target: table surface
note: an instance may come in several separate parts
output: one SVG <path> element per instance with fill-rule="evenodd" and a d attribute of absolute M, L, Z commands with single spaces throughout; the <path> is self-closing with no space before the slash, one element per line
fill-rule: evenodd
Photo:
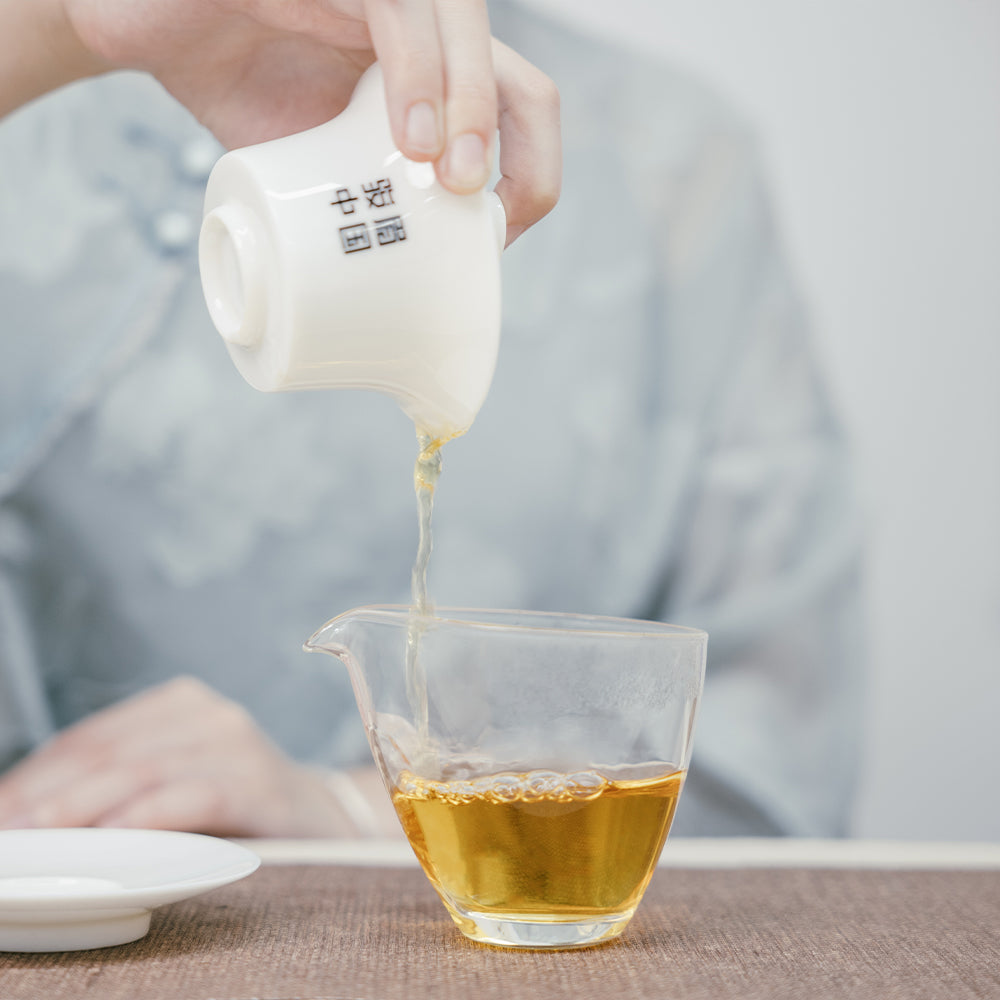
<path fill-rule="evenodd" d="M 48 955 L 0 954 L 1 1000 L 118 1000 L 286 998 L 401 1000 L 516 997 L 726 1000 L 848 998 L 855 1000 L 1000 998 L 1000 845 L 804 841 L 670 841 L 637 914 L 619 941 L 595 948 L 561 952 L 520 952 L 477 945 L 460 936 L 404 843 L 246 842 L 265 859 L 260 870 L 243 881 L 156 910 L 148 937 L 121 947 Z"/>

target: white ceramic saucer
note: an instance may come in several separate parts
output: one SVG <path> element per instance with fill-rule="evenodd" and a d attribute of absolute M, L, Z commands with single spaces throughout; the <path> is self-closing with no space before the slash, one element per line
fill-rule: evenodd
<path fill-rule="evenodd" d="M 211 890 L 251 874 L 260 864 L 259 858 L 246 848 L 222 839 L 193 834 L 166 831 L 111 829 L 47 829 L 0 831 L 0 951 L 44 952 L 98 948 L 135 941 L 148 933 L 152 908 Z"/>

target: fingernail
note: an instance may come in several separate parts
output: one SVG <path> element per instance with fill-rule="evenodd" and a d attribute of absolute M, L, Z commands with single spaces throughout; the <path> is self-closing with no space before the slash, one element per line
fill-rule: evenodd
<path fill-rule="evenodd" d="M 438 127 L 437 115 L 433 106 L 428 102 L 418 102 L 411 107 L 407 115 L 406 128 L 406 139 L 410 151 L 434 155 L 440 150 L 440 137 Z"/>
<path fill-rule="evenodd" d="M 479 189 L 488 180 L 489 166 L 487 161 L 485 144 L 480 136 L 474 133 L 465 133 L 455 138 L 449 146 L 447 164 L 447 176 L 456 186 L 471 192 Z"/>

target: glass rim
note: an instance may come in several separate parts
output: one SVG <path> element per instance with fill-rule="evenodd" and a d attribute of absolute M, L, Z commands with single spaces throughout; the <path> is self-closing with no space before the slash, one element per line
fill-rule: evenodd
<path fill-rule="evenodd" d="M 432 607 L 427 614 L 420 615 L 412 604 L 372 604 L 358 607 L 335 616 L 327 624 L 351 618 L 396 624 L 415 618 L 427 622 L 486 629 L 500 629 L 553 634 L 580 635 L 590 634 L 605 637 L 617 636 L 635 638 L 707 640 L 709 633 L 699 628 L 652 620 L 574 612 L 462 607 L 452 606 Z"/>

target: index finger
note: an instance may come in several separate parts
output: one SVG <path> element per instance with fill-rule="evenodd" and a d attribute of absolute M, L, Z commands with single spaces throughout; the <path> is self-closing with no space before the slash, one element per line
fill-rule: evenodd
<path fill-rule="evenodd" d="M 412 160 L 435 160 L 437 176 L 443 185 L 456 193 L 471 193 L 482 188 L 489 176 L 497 124 L 497 87 L 492 65 L 489 19 L 485 0 L 365 0 L 365 10 L 374 51 L 382 68 L 392 135 L 399 149 Z"/>

